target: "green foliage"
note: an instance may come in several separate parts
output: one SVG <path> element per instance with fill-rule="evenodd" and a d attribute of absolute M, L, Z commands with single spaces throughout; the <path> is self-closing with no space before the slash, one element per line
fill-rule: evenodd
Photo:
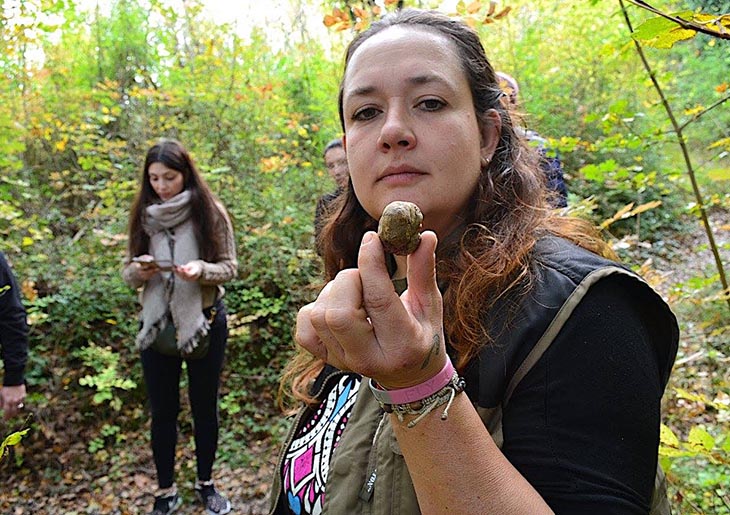
<path fill-rule="evenodd" d="M 691 426 L 686 436 L 679 436 L 669 427 L 665 425 L 661 426 L 660 461 L 671 482 L 675 485 L 681 485 L 681 493 L 677 497 L 683 506 L 703 506 L 708 512 L 719 513 L 727 513 L 728 506 L 723 500 L 728 494 L 726 489 L 730 478 L 730 431 L 725 424 L 696 424 Z M 677 387 L 676 392 L 677 398 L 687 402 L 706 406 L 718 421 L 730 421 L 730 398 L 726 393 L 713 400 L 704 395 L 692 393 Z"/>
<path fill-rule="evenodd" d="M 111 439 L 114 445 L 122 443 L 125 439 L 124 434 L 119 426 L 117 425 L 104 424 L 101 429 L 99 435 L 90 440 L 88 446 L 88 450 L 91 454 L 95 454 L 99 461 L 106 461 L 110 455 L 104 450 L 108 443 Z"/>
<path fill-rule="evenodd" d="M 125 377 L 120 373 L 119 366 L 120 356 L 109 347 L 100 347 L 91 342 L 88 346 L 75 351 L 74 355 L 82 360 L 84 366 L 91 368 L 94 372 L 79 379 L 79 385 L 87 386 L 96 390 L 92 402 L 97 405 L 107 403 L 115 411 L 119 411 L 122 406 L 122 400 L 118 395 L 118 390 L 129 390 L 136 387 L 136 383 L 130 379 Z"/>
<path fill-rule="evenodd" d="M 672 21 L 661 17 L 655 17 L 649 19 L 637 27 L 632 36 L 643 43 L 643 44 L 657 48 L 669 49 L 677 42 L 691 39 L 696 36 L 696 31 L 692 30 L 684 29 Z M 674 16 L 684 19 L 692 19 L 693 11 L 683 11 L 685 12 L 673 13 Z"/>

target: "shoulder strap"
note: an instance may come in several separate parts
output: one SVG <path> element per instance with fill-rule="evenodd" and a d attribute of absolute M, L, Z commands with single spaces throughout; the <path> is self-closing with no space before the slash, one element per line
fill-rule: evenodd
<path fill-rule="evenodd" d="M 596 270 L 589 274 L 581 281 L 562 306 L 545 331 L 512 377 L 505 391 L 503 399 L 503 406 L 507 405 L 513 392 L 519 383 L 539 360 L 552 343 L 576 307 L 585 295 L 589 288 L 599 280 L 614 273 L 628 273 L 625 269 L 618 267 L 604 267 Z"/>

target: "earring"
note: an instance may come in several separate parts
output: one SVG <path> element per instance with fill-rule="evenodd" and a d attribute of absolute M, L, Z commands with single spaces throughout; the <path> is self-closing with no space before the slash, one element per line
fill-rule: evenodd
<path fill-rule="evenodd" d="M 480 164 L 482 169 L 486 169 L 489 165 L 491 163 L 491 159 L 488 157 L 484 157 L 483 155 L 480 159 Z"/>

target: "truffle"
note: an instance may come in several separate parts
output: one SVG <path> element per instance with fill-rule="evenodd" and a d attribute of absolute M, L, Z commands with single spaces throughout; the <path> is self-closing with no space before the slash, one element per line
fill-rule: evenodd
<path fill-rule="evenodd" d="M 381 216 L 378 228 L 378 234 L 386 252 L 398 255 L 408 255 L 416 250 L 420 242 L 421 238 L 419 230 L 423 219 L 422 213 L 418 206 L 410 202 L 402 201 L 394 201 L 386 206 Z"/>

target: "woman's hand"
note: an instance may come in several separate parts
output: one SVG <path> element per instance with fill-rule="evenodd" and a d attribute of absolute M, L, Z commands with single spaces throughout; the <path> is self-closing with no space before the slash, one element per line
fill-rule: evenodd
<path fill-rule="evenodd" d="M 149 254 L 145 254 L 140 256 L 136 257 L 142 260 L 138 262 L 133 262 L 132 264 L 136 269 L 136 274 L 139 279 L 146 282 L 150 280 L 153 276 L 159 272 L 159 267 L 153 262 L 154 258 Z M 145 263 L 146 260 L 151 260 L 151 263 Z"/>
<path fill-rule="evenodd" d="M 373 379 L 386 388 L 403 388 L 419 384 L 435 376 L 443 368 L 446 358 L 442 319 L 442 298 L 437 286 L 435 272 L 435 251 L 437 239 L 433 232 L 426 231 L 417 250 L 407 258 L 408 290 L 399 297 L 395 292 L 386 267 L 383 247 L 376 233 L 370 231 L 364 235 L 358 258 L 358 269 L 344 269 L 323 289 L 316 301 L 302 308 L 297 316 L 296 341 L 316 356 L 341 369 L 354 371 Z"/>
<path fill-rule="evenodd" d="M 199 279 L 202 273 L 202 264 L 198 261 L 192 261 L 184 265 L 177 265 L 174 270 L 177 275 L 183 279 L 189 281 L 194 281 Z"/>

